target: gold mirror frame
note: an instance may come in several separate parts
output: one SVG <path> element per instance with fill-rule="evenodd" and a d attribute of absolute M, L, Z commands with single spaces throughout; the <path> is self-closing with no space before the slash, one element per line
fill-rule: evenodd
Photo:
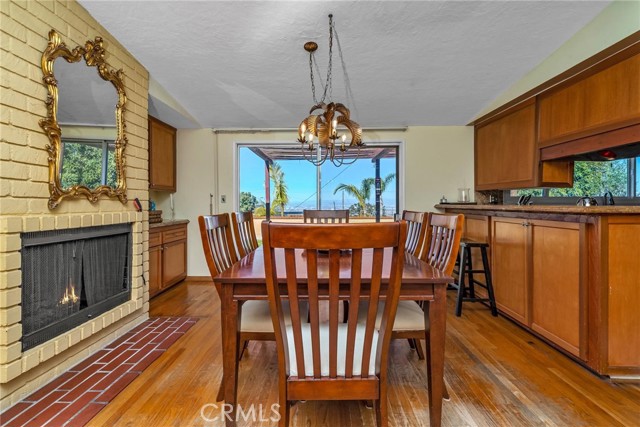
<path fill-rule="evenodd" d="M 48 203 L 49 209 L 55 209 L 63 199 L 86 196 L 91 203 L 96 203 L 101 195 L 105 195 L 111 198 L 118 198 L 123 204 L 127 203 L 124 152 L 127 142 L 124 119 L 125 105 L 127 100 L 123 80 L 123 71 L 112 69 L 104 60 L 105 51 L 103 47 L 103 41 L 101 37 L 96 37 L 94 41 L 88 40 L 84 47 L 78 46 L 72 50 L 68 49 L 56 31 L 52 29 L 49 33 L 49 40 L 48 45 L 42 56 L 41 65 L 43 73 L 43 81 L 49 91 L 46 102 L 48 116 L 39 123 L 49 138 L 50 144 L 46 146 L 48 152 L 50 197 Z M 61 129 L 57 120 L 58 102 L 58 90 L 57 81 L 54 74 L 54 61 L 60 57 L 71 63 L 79 62 L 84 58 L 88 67 L 95 66 L 101 78 L 113 84 L 118 94 L 118 102 L 115 110 L 117 134 L 114 153 L 116 168 L 116 188 L 106 185 L 102 185 L 92 189 L 82 185 L 75 185 L 69 188 L 63 188 L 61 182 L 61 166 L 62 156 Z"/>

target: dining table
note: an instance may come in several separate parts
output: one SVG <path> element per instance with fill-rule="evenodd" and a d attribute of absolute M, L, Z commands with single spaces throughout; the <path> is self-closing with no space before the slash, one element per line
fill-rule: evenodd
<path fill-rule="evenodd" d="M 221 301 L 221 313 L 223 372 L 222 396 L 231 411 L 225 418 L 226 426 L 236 426 L 239 343 L 242 304 L 249 300 L 268 300 L 265 275 L 263 246 L 259 247 L 213 278 Z M 425 326 L 429 331 L 425 338 L 429 340 L 427 347 L 427 393 L 428 397 L 430 426 L 436 427 L 441 425 L 444 384 L 444 363 L 446 320 L 446 293 L 447 285 L 453 282 L 453 278 L 409 253 L 405 253 L 400 294 L 400 300 L 424 301 Z M 340 298 L 347 300 L 349 296 L 350 270 L 349 253 L 341 255 L 340 266 Z M 318 277 L 319 295 L 328 290 L 328 257 L 318 256 Z M 284 270 L 284 251 L 276 248 L 275 255 L 277 273 L 281 296 L 285 298 L 287 293 Z M 372 255 L 372 250 L 363 250 L 362 283 L 364 293 L 370 278 Z M 299 280 L 304 281 L 306 269 L 306 255 L 304 250 L 295 250 L 296 266 L 299 272 Z M 385 295 L 385 277 L 388 283 L 391 256 L 385 256 L 383 267 L 383 281 L 380 295 Z M 304 298 L 304 294 L 298 296 Z"/>

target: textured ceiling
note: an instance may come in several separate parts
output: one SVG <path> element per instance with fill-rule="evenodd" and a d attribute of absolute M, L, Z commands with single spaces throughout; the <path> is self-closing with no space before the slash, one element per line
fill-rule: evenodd
<path fill-rule="evenodd" d="M 598 14 L 609 3 L 594 1 L 414 1 L 262 2 L 228 1 L 93 1 L 82 0 L 81 4 L 149 70 L 150 74 L 203 128 L 295 128 L 312 104 L 307 54 L 302 47 L 307 40 L 315 40 L 319 45 L 317 59 L 323 78 L 326 71 L 328 50 L 328 14 L 333 13 L 353 96 L 347 103 L 344 76 L 336 49 L 334 53 L 333 101 L 346 103 L 352 110 L 352 117 L 364 127 L 377 127 L 417 125 L 464 125 L 493 99 L 537 65 Z"/>

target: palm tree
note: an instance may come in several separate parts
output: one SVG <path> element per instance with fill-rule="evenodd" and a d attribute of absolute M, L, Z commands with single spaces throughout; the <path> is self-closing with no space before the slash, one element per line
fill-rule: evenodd
<path fill-rule="evenodd" d="M 273 181 L 274 197 L 273 204 L 274 208 L 280 207 L 280 212 L 281 216 L 284 216 L 284 210 L 289 201 L 287 190 L 287 186 L 284 179 L 284 172 L 281 167 L 278 163 L 274 162 L 269 166 L 269 172 L 270 180 Z"/>
<path fill-rule="evenodd" d="M 334 191 L 333 195 L 340 191 L 344 191 L 356 199 L 358 203 L 359 207 L 358 215 L 363 216 L 366 214 L 367 203 L 371 195 L 371 191 L 375 186 L 375 178 L 366 178 L 363 179 L 359 188 L 352 184 L 346 184 L 342 183 L 338 185 Z M 381 194 L 385 191 L 386 187 L 395 179 L 395 173 L 391 173 L 381 180 L 380 184 Z"/>

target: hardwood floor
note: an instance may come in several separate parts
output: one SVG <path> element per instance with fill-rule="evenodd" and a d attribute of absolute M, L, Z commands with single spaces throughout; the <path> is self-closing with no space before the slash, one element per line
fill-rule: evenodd
<path fill-rule="evenodd" d="M 453 315 L 453 293 L 449 299 L 445 377 L 452 399 L 443 403 L 443 426 L 640 426 L 640 384 L 616 383 L 601 379 L 502 317 L 492 318 L 488 308 L 478 304 L 465 303 L 461 319 Z M 151 316 L 194 316 L 202 319 L 135 380 L 87 425 L 94 426 L 197 426 L 221 426 L 222 402 L 216 404 L 215 397 L 222 373 L 220 348 L 219 300 L 212 284 L 200 282 L 185 282 L 151 300 Z M 389 393 L 390 409 L 389 419 L 392 426 L 429 426 L 425 366 L 403 340 L 392 344 Z M 248 412 L 250 403 L 254 403 L 257 420 L 261 403 L 264 419 L 271 415 L 271 405 L 277 403 L 277 369 L 274 343 L 252 342 L 241 363 L 238 400 Z M 294 405 L 291 426 L 375 426 L 374 411 L 357 402 L 305 402 Z M 246 422 L 241 417 L 239 425 L 274 425 L 273 421 L 254 422 L 250 413 Z"/>

